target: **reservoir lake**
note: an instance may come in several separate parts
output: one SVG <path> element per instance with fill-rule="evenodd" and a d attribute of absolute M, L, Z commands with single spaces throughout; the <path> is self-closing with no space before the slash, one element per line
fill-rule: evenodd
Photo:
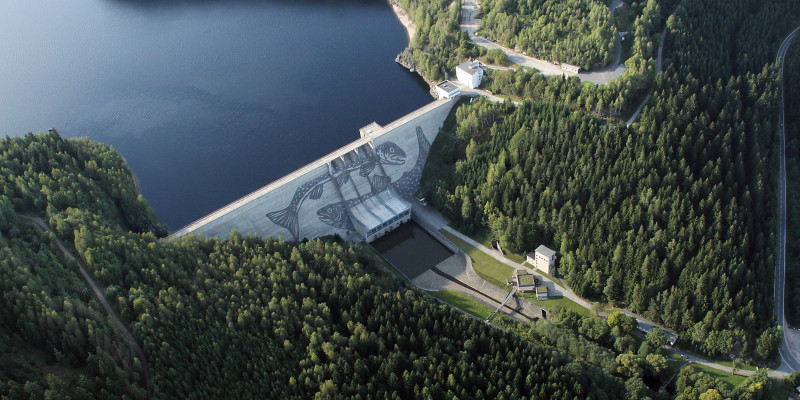
<path fill-rule="evenodd" d="M 143 194 L 172 231 L 360 137 L 357 129 L 373 121 L 384 125 L 432 101 L 425 81 L 393 61 L 408 43 L 406 32 L 384 0 L 343 1 L 89 0 L 54 1 L 36 0 L 5 0 L 0 3 L 0 77 L 0 134 L 12 136 L 55 128 L 64 137 L 86 137 L 111 145 L 124 156 L 137 178 Z"/>

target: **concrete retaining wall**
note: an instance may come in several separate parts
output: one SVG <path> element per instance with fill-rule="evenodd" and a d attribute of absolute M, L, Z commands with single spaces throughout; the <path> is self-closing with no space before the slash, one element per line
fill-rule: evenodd
<path fill-rule="evenodd" d="M 383 127 L 373 124 L 361 131 L 361 138 L 202 218 L 173 233 L 172 238 L 194 233 L 210 237 L 226 238 L 233 228 L 245 234 L 253 233 L 263 237 L 282 236 L 289 241 L 335 234 L 346 236 L 354 230 L 346 208 L 368 199 L 383 186 L 387 186 L 403 197 L 411 197 L 416 193 L 430 146 L 441 128 L 456 99 L 442 99 L 433 102 Z M 373 147 L 373 163 L 362 148 L 356 158 L 353 151 L 365 145 Z M 328 166 L 332 162 L 341 168 L 335 171 Z M 345 189 L 340 191 L 337 186 Z"/>

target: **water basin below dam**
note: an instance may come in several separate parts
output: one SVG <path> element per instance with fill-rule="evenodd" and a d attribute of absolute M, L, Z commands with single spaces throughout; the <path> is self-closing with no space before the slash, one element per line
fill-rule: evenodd
<path fill-rule="evenodd" d="M 386 235 L 372 242 L 371 245 L 407 277 L 412 280 L 427 270 L 435 266 L 454 254 L 445 246 L 413 221 L 409 221 Z"/>

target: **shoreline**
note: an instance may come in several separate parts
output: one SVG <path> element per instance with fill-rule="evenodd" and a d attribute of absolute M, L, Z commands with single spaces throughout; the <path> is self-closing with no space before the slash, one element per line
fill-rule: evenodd
<path fill-rule="evenodd" d="M 400 22 L 406 30 L 409 43 L 413 40 L 416 32 L 416 27 L 414 23 L 411 19 L 409 14 L 402 8 L 396 0 L 387 0 L 393 11 Z"/>
<path fill-rule="evenodd" d="M 415 35 L 416 31 L 416 27 L 410 16 L 399 4 L 396 0 L 387 0 L 388 3 L 401 24 L 406 30 L 409 42 L 408 47 Z M 410 71 L 420 76 L 429 86 L 429 93 L 434 99 L 438 99 L 439 97 L 436 91 L 436 84 L 432 82 L 419 72 L 411 65 L 401 59 L 400 55 L 398 55 L 395 60 L 397 62 L 402 66 Z"/>

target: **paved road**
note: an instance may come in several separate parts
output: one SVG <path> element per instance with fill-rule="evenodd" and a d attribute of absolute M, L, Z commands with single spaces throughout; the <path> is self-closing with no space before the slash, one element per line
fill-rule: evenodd
<path fill-rule="evenodd" d="M 777 249 L 775 280 L 775 312 L 779 323 L 784 329 L 784 339 L 779 348 L 779 352 L 783 363 L 795 371 L 800 371 L 800 362 L 797 358 L 798 350 L 790 347 L 792 343 L 790 336 L 798 335 L 798 333 L 790 330 L 786 323 L 784 307 L 785 303 L 785 262 L 786 228 L 786 175 L 785 154 L 786 150 L 784 125 L 785 115 L 784 109 L 785 105 L 784 92 L 782 87 L 779 115 L 780 151 L 780 160 L 778 202 Z M 791 32 L 781 45 L 776 56 L 776 61 L 784 59 L 786 53 L 800 27 Z M 783 65 L 781 65 L 781 73 L 783 79 Z"/>
<path fill-rule="evenodd" d="M 488 248 L 448 226 L 443 226 L 443 229 L 468 243 L 501 262 L 515 269 L 524 268 L 534 273 L 534 271 L 523 264 L 518 264 L 506 258 L 497 251 Z M 558 286 L 545 276 L 542 276 L 543 281 L 548 285 L 548 289 L 551 295 L 560 295 L 573 301 L 587 309 L 592 309 L 592 304 L 577 295 L 570 289 L 565 287 L 563 288 Z M 690 361 L 710 367 L 721 371 L 730 372 L 731 368 L 727 366 L 721 365 L 682 351 L 677 348 L 664 347 L 667 351 L 681 356 Z M 769 370 L 768 376 L 776 378 L 781 378 L 787 375 L 787 371 L 773 370 Z M 629 311 L 625 313 L 636 318 L 639 324 L 655 324 L 644 318 Z M 755 371 L 741 370 L 737 370 L 736 375 L 749 376 L 755 374 Z"/>
<path fill-rule="evenodd" d="M 539 70 L 543 75 L 560 75 L 565 74 L 561 67 L 544 60 L 532 58 L 475 34 L 480 25 L 481 20 L 477 18 L 479 4 L 479 0 L 465 0 L 462 4 L 462 19 L 461 30 L 466 32 L 474 43 L 487 49 L 502 49 L 510 61 L 519 65 Z M 580 80 L 604 84 L 617 77 L 622 75 L 626 68 L 621 62 L 621 37 L 618 33 L 615 40 L 615 60 L 607 67 L 600 70 L 575 74 L 567 73 L 568 76 L 577 75 Z M 611 7 L 612 16 L 615 9 L 621 6 L 621 0 L 615 0 Z"/>
<path fill-rule="evenodd" d="M 76 262 L 79 268 L 79 272 L 90 286 L 96 297 L 100 302 L 106 311 L 113 319 L 117 326 L 133 347 L 143 366 L 145 382 L 147 387 L 148 394 L 148 398 L 152 398 L 152 385 L 149 371 L 149 367 L 143 351 L 137 341 L 124 325 L 111 308 L 108 302 L 97 285 L 86 271 L 84 267 L 69 251 L 58 238 L 55 238 L 58 247 L 67 258 Z M 50 227 L 40 218 L 17 214 L 20 218 L 34 222 L 43 229 L 52 233 Z"/>
<path fill-rule="evenodd" d="M 514 269 L 525 269 L 534 274 L 534 269 L 529 268 L 523 263 L 516 263 L 508 259 L 497 251 L 486 247 L 482 244 L 448 226 L 444 226 L 443 229 L 480 250 L 500 262 L 505 264 Z M 540 276 L 548 289 L 549 294 L 555 296 L 562 296 L 567 298 L 588 309 L 592 308 L 591 304 L 577 295 L 571 290 L 567 288 L 559 286 L 545 276 Z"/>

